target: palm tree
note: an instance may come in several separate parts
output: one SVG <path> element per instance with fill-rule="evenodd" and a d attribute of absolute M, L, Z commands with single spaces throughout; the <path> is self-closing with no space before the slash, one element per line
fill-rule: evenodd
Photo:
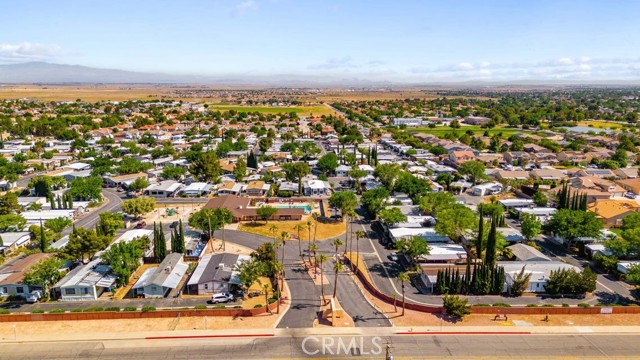
<path fill-rule="evenodd" d="M 314 234 L 313 241 L 315 244 L 317 234 L 318 220 L 319 216 L 316 212 L 312 213 L 312 217 L 314 221 Z"/>
<path fill-rule="evenodd" d="M 355 271 L 356 275 L 358 273 L 359 263 L 359 242 L 360 238 L 364 238 L 366 235 L 366 233 L 365 232 L 361 230 L 357 230 L 354 234 L 356 237 L 356 260 Z"/>
<path fill-rule="evenodd" d="M 405 282 L 409 281 L 410 280 L 409 276 L 407 272 L 403 272 L 398 275 L 397 280 L 401 282 L 402 298 L 402 314 L 400 315 L 404 316 L 405 314 Z"/>
<path fill-rule="evenodd" d="M 265 305 L 270 315 L 272 313 L 270 309 L 269 308 L 269 300 L 268 295 L 269 285 L 267 284 L 263 284 L 262 287 L 263 287 L 263 291 L 265 295 Z"/>
<path fill-rule="evenodd" d="M 279 289 L 280 290 L 282 289 L 284 281 L 284 264 L 285 248 L 286 242 L 290 240 L 290 235 L 288 232 L 284 231 L 280 233 L 280 239 L 282 243 L 282 250 L 281 261 L 282 265 L 281 282 Z"/>
<path fill-rule="evenodd" d="M 298 235 L 299 255 L 301 257 L 302 257 L 301 240 L 301 231 L 304 230 L 305 226 L 303 223 L 300 223 L 295 225 L 294 229 L 297 230 Z"/>
<path fill-rule="evenodd" d="M 350 244 L 349 245 L 349 250 L 351 253 L 352 247 L 352 243 L 353 239 L 350 235 L 352 228 L 352 221 L 357 215 L 354 209 L 350 208 L 343 211 L 343 216 L 345 214 L 347 223 L 346 224 L 346 230 L 345 241 Z M 345 244 L 345 253 L 347 252 L 346 250 L 347 244 Z"/>
<path fill-rule="evenodd" d="M 269 229 L 269 231 L 272 233 L 273 241 L 274 246 L 277 239 L 276 236 L 277 229 L 278 231 L 278 226 L 276 224 L 272 224 Z"/>
<path fill-rule="evenodd" d="M 344 242 L 339 238 L 335 238 L 333 241 L 333 244 L 335 248 L 335 251 L 336 255 L 338 254 L 340 246 L 343 245 Z"/>
<path fill-rule="evenodd" d="M 310 245 L 309 260 L 310 264 L 311 262 L 311 254 L 313 254 L 314 260 L 314 267 L 318 266 L 317 265 L 317 260 L 316 253 L 318 249 L 318 247 L 316 243 L 311 243 Z"/>
<path fill-rule="evenodd" d="M 308 254 L 310 254 L 311 236 L 311 228 L 312 224 L 311 220 L 307 219 L 307 223 L 306 224 L 308 232 Z"/>
<path fill-rule="evenodd" d="M 218 221 L 222 229 L 222 243 L 223 251 L 227 250 L 226 249 L 226 248 L 225 225 L 233 222 L 233 215 L 230 210 L 229 210 L 225 208 L 220 208 L 216 209 L 217 213 L 219 214 L 217 214 L 219 218 Z"/>
<path fill-rule="evenodd" d="M 339 260 L 340 259 L 336 259 L 334 266 L 335 275 L 334 286 L 333 298 L 336 298 L 337 294 L 338 275 L 341 270 L 342 272 L 344 268 L 342 264 Z"/>
<path fill-rule="evenodd" d="M 319 266 L 321 270 L 321 291 L 323 306 L 325 303 L 324 284 L 324 278 L 323 273 L 324 275 L 323 265 L 325 261 L 326 261 L 328 257 L 324 254 L 319 254 L 318 259 Z"/>

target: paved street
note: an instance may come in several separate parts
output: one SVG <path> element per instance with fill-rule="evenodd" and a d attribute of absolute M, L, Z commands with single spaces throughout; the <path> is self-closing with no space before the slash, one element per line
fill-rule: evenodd
<path fill-rule="evenodd" d="M 3 343 L 0 357 L 4 360 L 75 359 L 111 359 L 120 360 L 124 358 L 139 359 L 287 359 L 356 357 L 362 359 L 384 359 L 386 343 L 390 343 L 393 359 L 471 359 L 480 358 L 503 359 L 604 359 L 639 358 L 640 346 L 636 335 L 620 335 L 616 334 L 598 335 L 588 334 L 518 335 L 397 335 L 375 337 L 369 336 L 334 336 L 330 337 L 314 336 L 305 340 L 304 334 L 288 336 L 235 338 L 216 338 L 157 340 L 133 339 L 77 342 L 73 341 L 22 344 L 18 343 Z"/>

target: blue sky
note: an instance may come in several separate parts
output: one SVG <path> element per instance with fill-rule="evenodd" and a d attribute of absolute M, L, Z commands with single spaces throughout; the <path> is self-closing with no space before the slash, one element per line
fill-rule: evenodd
<path fill-rule="evenodd" d="M 150 72 L 214 75 L 295 75 L 324 78 L 381 80 L 410 82 L 492 80 L 636 80 L 640 78 L 640 1 L 607 1 L 515 0 L 511 1 L 307 0 L 273 0 L 91 1 L 34 1 L 5 1 L 0 14 L 0 63 L 39 61 Z"/>

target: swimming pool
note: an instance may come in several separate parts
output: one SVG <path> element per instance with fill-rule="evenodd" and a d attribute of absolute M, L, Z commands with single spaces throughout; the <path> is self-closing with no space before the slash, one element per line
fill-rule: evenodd
<path fill-rule="evenodd" d="M 309 205 L 278 205 L 275 207 L 280 208 L 303 208 L 306 213 L 310 213 L 312 210 L 311 206 Z"/>

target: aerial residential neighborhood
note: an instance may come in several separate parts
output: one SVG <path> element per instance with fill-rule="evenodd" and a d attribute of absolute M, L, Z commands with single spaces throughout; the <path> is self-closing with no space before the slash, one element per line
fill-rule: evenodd
<path fill-rule="evenodd" d="M 225 0 L 176 3 L 113 0 L 102 4 L 35 0 L 5 3 L 0 14 L 0 359 L 302 359 L 306 358 L 419 359 L 615 359 L 640 358 L 640 308 L 640 62 L 636 3 L 537 1 L 506 2 Z"/>

